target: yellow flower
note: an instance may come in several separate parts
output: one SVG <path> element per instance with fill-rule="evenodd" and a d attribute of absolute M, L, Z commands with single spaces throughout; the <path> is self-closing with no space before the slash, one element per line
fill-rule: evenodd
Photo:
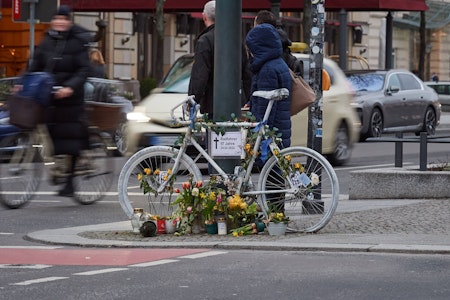
<path fill-rule="evenodd" d="M 200 193 L 200 198 L 203 199 L 207 198 L 206 197 L 206 194 L 203 192 Z"/>
<path fill-rule="evenodd" d="M 163 178 L 164 181 L 167 181 L 168 179 L 168 175 L 165 175 Z"/>
<path fill-rule="evenodd" d="M 290 155 L 286 155 L 285 158 L 286 160 L 291 161 L 291 156 Z"/>
<path fill-rule="evenodd" d="M 300 169 L 301 165 L 300 163 L 295 163 L 294 166 L 295 169 Z"/>
<path fill-rule="evenodd" d="M 279 154 L 278 148 L 277 150 L 276 148 L 273 152 L 275 156 L 278 156 Z"/>
<path fill-rule="evenodd" d="M 143 176 L 140 172 L 137 176 L 137 178 L 140 182 L 142 180 Z"/>
<path fill-rule="evenodd" d="M 209 196 L 209 200 L 215 200 L 216 198 L 215 192 L 210 192 Z"/>
<path fill-rule="evenodd" d="M 169 175 L 172 174 L 172 170 L 169 168 L 167 171 L 168 176 Z"/>
<path fill-rule="evenodd" d="M 157 168 L 154 172 L 154 175 L 159 175 L 160 174 L 160 170 L 158 169 Z"/>
<path fill-rule="evenodd" d="M 151 175 L 152 171 L 150 168 L 145 168 L 144 171 L 147 176 L 150 175 Z"/>
<path fill-rule="evenodd" d="M 235 231 L 231 234 L 235 237 L 239 236 L 238 235 L 238 232 Z"/>
<path fill-rule="evenodd" d="M 247 143 L 244 148 L 245 151 L 248 152 L 250 151 L 251 147 L 251 145 Z"/>

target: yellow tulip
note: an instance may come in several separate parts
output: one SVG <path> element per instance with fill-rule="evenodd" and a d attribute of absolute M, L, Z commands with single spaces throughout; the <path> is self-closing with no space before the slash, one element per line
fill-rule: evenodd
<path fill-rule="evenodd" d="M 152 171 L 150 168 L 145 168 L 144 171 L 146 175 L 151 175 Z"/>

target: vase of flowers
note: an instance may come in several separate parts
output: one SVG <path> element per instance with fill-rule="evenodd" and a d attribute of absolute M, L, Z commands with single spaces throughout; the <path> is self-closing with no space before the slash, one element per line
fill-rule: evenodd
<path fill-rule="evenodd" d="M 268 222 L 267 228 L 270 236 L 271 235 L 274 236 L 281 235 L 285 235 L 287 227 L 287 224 L 281 223 Z"/>
<path fill-rule="evenodd" d="M 289 221 L 289 217 L 285 216 L 283 212 L 273 212 L 269 214 L 268 222 L 267 223 L 267 228 L 270 236 L 271 235 L 283 235 L 286 233 L 287 225 Z"/>
<path fill-rule="evenodd" d="M 209 222 L 211 223 L 205 223 L 205 225 L 206 233 L 211 234 L 218 234 L 218 227 L 217 222 L 213 221 Z"/>

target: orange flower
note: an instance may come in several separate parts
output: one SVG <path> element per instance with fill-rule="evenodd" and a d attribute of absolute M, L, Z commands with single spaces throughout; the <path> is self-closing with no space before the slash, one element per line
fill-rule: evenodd
<path fill-rule="evenodd" d="M 202 181 L 198 181 L 197 183 L 196 181 L 195 187 L 200 188 L 202 187 Z"/>
<path fill-rule="evenodd" d="M 190 183 L 188 182 L 183 182 L 182 184 L 182 188 L 186 190 L 190 189 Z"/>

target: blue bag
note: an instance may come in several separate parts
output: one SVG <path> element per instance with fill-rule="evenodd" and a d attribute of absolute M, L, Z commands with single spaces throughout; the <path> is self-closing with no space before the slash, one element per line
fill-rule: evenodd
<path fill-rule="evenodd" d="M 23 86 L 22 90 L 17 94 L 20 96 L 27 97 L 33 99 L 38 103 L 44 106 L 48 106 L 50 104 L 52 89 L 55 83 L 51 74 L 47 72 L 31 72 L 24 74 L 21 78 L 21 82 Z"/>

